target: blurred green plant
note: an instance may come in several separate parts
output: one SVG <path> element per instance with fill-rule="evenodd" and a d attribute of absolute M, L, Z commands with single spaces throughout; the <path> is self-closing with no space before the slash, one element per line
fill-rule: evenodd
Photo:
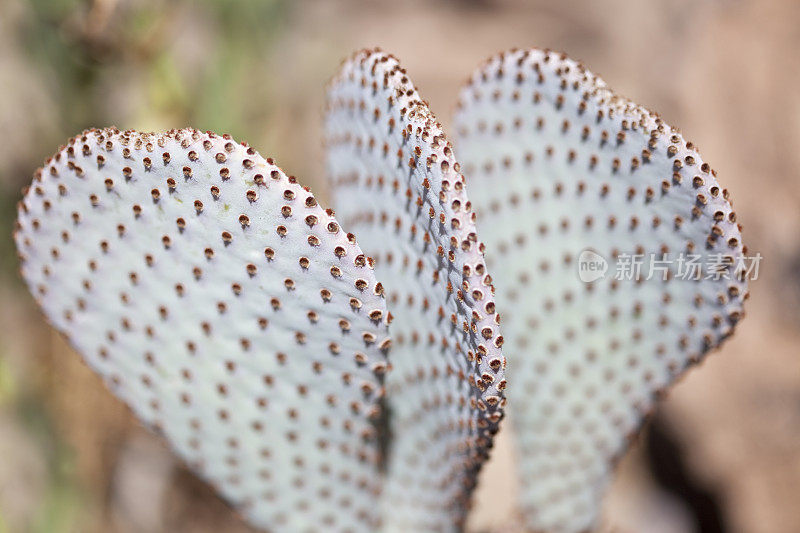
<path fill-rule="evenodd" d="M 0 168 L 0 276 L 16 281 L 16 256 L 10 236 L 19 191 L 47 153 L 70 133 L 94 126 L 115 125 L 122 128 L 153 129 L 192 126 L 199 129 L 230 133 L 237 138 L 255 140 L 264 136 L 264 125 L 273 111 L 269 52 L 291 14 L 292 3 L 285 0 L 164 1 L 159 0 L 125 3 L 114 0 L 32 0 L 16 7 L 23 12 L 15 29 L 24 61 L 46 80 L 47 90 L 56 110 L 42 131 L 36 131 L 37 146 L 29 152 L 34 155 L 13 163 L 11 171 Z"/>
<path fill-rule="evenodd" d="M 0 353 L 0 407 L 2 407 L 14 396 L 15 390 L 15 382 L 12 376 L 9 364 L 6 358 Z"/>

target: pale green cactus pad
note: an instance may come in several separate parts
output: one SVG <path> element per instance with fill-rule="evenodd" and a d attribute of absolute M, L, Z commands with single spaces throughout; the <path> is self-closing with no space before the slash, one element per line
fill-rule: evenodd
<path fill-rule="evenodd" d="M 15 235 L 25 279 L 48 319 L 65 335 L 118 397 L 125 401 L 144 423 L 164 435 L 176 453 L 238 509 L 253 525 L 273 531 L 341 530 L 373 532 L 379 523 L 380 451 L 374 419 L 378 417 L 386 360 L 388 316 L 381 287 L 360 247 L 304 188 L 250 148 L 227 137 L 187 130 L 150 135 L 108 129 L 87 131 L 74 138 L 38 171 L 20 206 Z"/>
<path fill-rule="evenodd" d="M 614 460 L 622 454 L 660 394 L 690 365 L 730 335 L 741 314 L 747 292 L 741 262 L 744 253 L 739 229 L 728 196 L 694 146 L 655 115 L 610 91 L 604 82 L 573 60 L 548 51 L 526 50 L 498 55 L 479 68 L 462 92 L 455 120 L 456 144 L 486 250 L 487 264 L 495 276 L 513 378 L 509 404 L 517 445 L 522 510 L 529 528 L 538 531 L 583 531 L 596 524 L 600 502 L 610 477 Z M 704 265 L 700 280 L 687 275 L 681 259 Z M 634 281 L 637 261 L 642 261 L 640 278 Z"/>
<path fill-rule="evenodd" d="M 477 473 L 487 455 L 503 413 L 505 384 L 502 345 L 492 287 L 460 169 L 446 136 L 396 58 L 378 51 L 361 51 L 347 61 L 329 87 L 326 117 L 327 164 L 334 204 L 343 222 L 358 233 L 363 250 L 375 259 L 376 272 L 386 285 L 387 298 L 393 318 L 393 371 L 387 378 L 390 433 L 387 486 L 384 495 L 384 522 L 386 531 L 454 531 L 463 523 Z"/>

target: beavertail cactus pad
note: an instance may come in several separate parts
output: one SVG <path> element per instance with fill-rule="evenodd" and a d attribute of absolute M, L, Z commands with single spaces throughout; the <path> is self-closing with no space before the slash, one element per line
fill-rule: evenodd
<path fill-rule="evenodd" d="M 391 438 L 384 518 L 387 531 L 456 531 L 463 523 L 480 466 L 485 461 L 504 409 L 505 363 L 492 286 L 459 165 L 444 132 L 395 57 L 378 51 L 361 51 L 346 62 L 329 88 L 326 121 L 327 164 L 336 207 L 344 222 L 356 232 L 366 253 L 375 258 L 377 275 L 386 283 L 387 298 L 393 317 L 393 372 L 386 378 Z"/>
<path fill-rule="evenodd" d="M 360 247 L 304 188 L 250 148 L 227 137 L 187 130 L 146 134 L 109 129 L 88 131 L 72 139 L 38 171 L 20 206 L 16 237 L 24 277 L 47 317 L 141 420 L 164 435 L 177 454 L 243 513 L 252 524 L 269 530 L 302 531 L 323 528 L 370 532 L 377 527 L 380 449 L 375 426 L 387 363 L 387 313 L 381 287 Z"/>
<path fill-rule="evenodd" d="M 622 454 L 660 395 L 689 366 L 728 337 L 743 314 L 742 305 L 747 293 L 742 264 L 744 251 L 735 213 L 713 170 L 679 132 L 648 111 L 611 91 L 600 78 L 561 54 L 539 50 L 520 50 L 494 56 L 478 69 L 462 91 L 455 119 L 456 141 L 481 234 L 487 245 L 487 264 L 496 277 L 498 308 L 503 309 L 512 384 L 509 407 L 517 440 L 522 508 L 528 527 L 537 531 L 582 531 L 596 524 L 600 501 L 610 477 L 613 461 Z M 699 280 L 685 272 L 689 260 L 704 266 Z"/>

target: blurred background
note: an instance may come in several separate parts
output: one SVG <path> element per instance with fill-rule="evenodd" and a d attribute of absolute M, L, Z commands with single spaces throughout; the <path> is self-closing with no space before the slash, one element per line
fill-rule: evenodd
<path fill-rule="evenodd" d="M 157 130 L 190 126 L 244 139 L 325 199 L 320 140 L 324 85 L 344 57 L 357 48 L 379 46 L 399 57 L 441 121 L 448 126 L 458 87 L 483 58 L 508 47 L 551 47 L 583 61 L 619 92 L 656 111 L 694 142 L 731 191 L 750 251 L 764 254 L 760 275 L 736 335 L 676 387 L 623 464 L 604 508 L 604 530 L 626 532 L 800 532 L 800 176 L 800 3 L 795 0 L 600 0 L 572 1 L 471 0 L 387 2 L 152 0 L 0 0 L 0 481 L 0 532 L 248 532 L 233 513 L 174 459 L 161 441 L 145 432 L 43 320 L 19 279 L 11 235 L 16 203 L 35 169 L 66 139 L 87 127 L 115 125 L 123 129 Z M 484 476 L 471 526 L 476 533 L 502 522 L 514 492 L 505 437 Z"/>

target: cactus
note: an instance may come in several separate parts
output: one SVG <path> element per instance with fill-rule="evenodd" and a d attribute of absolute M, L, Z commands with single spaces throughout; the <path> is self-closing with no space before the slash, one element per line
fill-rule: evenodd
<path fill-rule="evenodd" d="M 325 125 L 328 175 L 342 224 L 305 188 L 251 148 L 228 137 L 187 129 L 158 134 L 91 129 L 72 139 L 37 172 L 19 207 L 15 234 L 22 274 L 45 315 L 134 413 L 256 527 L 277 531 L 460 531 L 463 527 L 477 478 L 505 412 L 505 361 L 492 277 L 494 271 L 511 349 L 512 407 L 521 483 L 520 505 L 528 530 L 578 532 L 598 525 L 599 504 L 615 464 L 671 382 L 732 333 L 747 294 L 740 230 L 727 194 L 693 145 L 657 116 L 619 96 L 577 62 L 545 50 L 512 51 L 487 60 L 461 92 L 455 123 L 465 178 L 449 140 L 396 58 L 376 50 L 353 54 L 329 86 Z M 681 278 L 679 254 L 696 254 L 692 261 L 720 269 L 696 279 Z M 642 273 L 659 265 L 656 277 L 625 279 L 612 274 L 640 255 Z M 475 221 L 487 243 L 486 259 Z"/>
<path fill-rule="evenodd" d="M 378 416 L 386 368 L 387 313 L 381 287 L 359 246 L 298 182 L 250 148 L 225 137 L 185 129 L 157 135 L 107 130 L 90 130 L 74 138 L 40 169 L 20 205 L 15 237 L 25 279 L 47 317 L 145 424 L 166 437 L 175 452 L 258 527 L 300 532 L 324 526 L 335 530 L 374 531 L 379 519 L 376 500 L 380 487 L 380 450 L 374 418 Z"/>
<path fill-rule="evenodd" d="M 478 472 L 487 455 L 502 415 L 505 365 L 490 277 L 486 269 L 460 167 L 443 131 L 396 59 L 379 51 L 361 51 L 347 61 L 329 87 L 326 120 L 327 166 L 333 190 L 333 201 L 345 225 L 357 232 L 364 250 L 375 259 L 377 276 L 384 281 L 393 321 L 393 372 L 387 376 L 390 444 L 384 518 L 386 531 L 447 531 L 461 528 Z"/>
<path fill-rule="evenodd" d="M 612 472 L 612 467 L 668 385 L 732 333 L 747 293 L 741 262 L 744 252 L 734 212 L 725 191 L 693 145 L 654 114 L 612 92 L 601 79 L 565 56 L 543 50 L 514 51 L 489 58 L 462 90 L 455 119 L 456 143 L 468 177 L 468 188 L 487 247 L 487 263 L 497 278 L 499 306 L 503 309 L 513 387 L 509 406 L 516 437 L 522 494 L 520 503 L 528 528 L 539 531 L 582 531 L 596 525 L 600 500 Z M 678 271 L 680 253 L 698 255 L 700 264 L 718 264 L 723 275 L 691 281 Z M 611 261 L 610 273 L 585 272 L 585 283 L 578 278 L 582 253 L 584 260 Z M 640 281 L 617 278 L 640 253 L 645 257 Z M 659 265 L 656 276 L 649 279 L 649 267 Z"/>

